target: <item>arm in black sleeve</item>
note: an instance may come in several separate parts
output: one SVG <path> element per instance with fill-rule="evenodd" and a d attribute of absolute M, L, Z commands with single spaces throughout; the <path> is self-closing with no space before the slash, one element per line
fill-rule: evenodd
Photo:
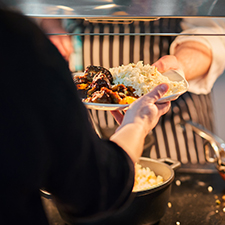
<path fill-rule="evenodd" d="M 18 190 L 26 186 L 32 193 L 31 188 L 44 188 L 52 194 L 62 214 L 75 220 L 97 217 L 117 209 L 125 203 L 130 195 L 134 180 L 134 171 L 133 164 L 128 155 L 118 146 L 114 143 L 106 140 L 101 140 L 94 132 L 88 120 L 87 110 L 79 98 L 66 62 L 44 34 L 31 22 L 26 18 L 15 13 L 9 13 L 1 10 L 1 29 L 2 33 L 0 46 L 1 50 L 0 59 L 2 63 L 0 70 L 2 79 L 0 87 L 2 91 L 1 104 L 6 110 L 1 112 L 1 124 L 4 131 L 2 135 L 2 151 L 6 151 L 6 154 L 19 154 L 13 161 L 6 162 L 1 166 L 8 166 L 12 162 L 17 169 L 16 175 L 20 181 L 17 185 Z"/>

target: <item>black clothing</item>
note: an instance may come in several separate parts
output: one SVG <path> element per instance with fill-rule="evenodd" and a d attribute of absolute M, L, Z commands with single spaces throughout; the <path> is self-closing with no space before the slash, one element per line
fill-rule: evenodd
<path fill-rule="evenodd" d="M 48 223 L 42 205 L 39 192 L 39 188 L 44 188 L 51 193 L 64 217 L 68 212 L 72 213 L 75 221 L 100 216 L 119 208 L 127 201 L 133 186 L 134 172 L 133 163 L 125 152 L 114 143 L 107 140 L 101 140 L 93 130 L 88 120 L 87 110 L 79 98 L 67 64 L 56 48 L 51 43 L 45 35 L 27 18 L 17 13 L 4 10 L 0 10 L 0 19 L 1 23 L 0 30 L 0 93 L 0 125 L 1 129 L 0 140 L 1 145 L 0 156 L 0 178 L 1 182 L 0 189 L 0 224 L 44 225 Z"/>

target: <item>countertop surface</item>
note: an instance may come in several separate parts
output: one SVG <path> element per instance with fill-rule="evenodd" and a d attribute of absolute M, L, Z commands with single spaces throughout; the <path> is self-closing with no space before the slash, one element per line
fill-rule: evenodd
<path fill-rule="evenodd" d="M 218 173 L 206 174 L 184 173 L 178 173 L 177 171 L 173 184 L 170 199 L 168 203 L 168 207 L 164 216 L 157 225 L 169 225 L 167 224 L 184 225 L 224 225 L 225 223 L 225 182 Z"/>
<path fill-rule="evenodd" d="M 225 225 L 225 180 L 223 180 L 217 171 L 212 173 L 193 173 L 181 172 L 180 173 L 178 169 L 175 174 L 175 178 L 172 185 L 172 189 L 171 194 L 166 211 L 163 217 L 156 225 Z M 49 220 L 51 225 L 66 225 L 61 219 L 56 210 L 54 204 L 49 200 L 43 198 L 44 205 L 49 216 Z M 125 223 L 124 223 L 124 225 L 130 225 Z"/>

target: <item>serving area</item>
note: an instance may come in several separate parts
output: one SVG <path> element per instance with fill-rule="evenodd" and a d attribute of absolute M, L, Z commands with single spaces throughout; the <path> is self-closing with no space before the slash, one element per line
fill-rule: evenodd
<path fill-rule="evenodd" d="M 166 212 L 163 218 L 160 220 L 159 225 L 174 224 L 178 225 L 183 224 L 187 225 L 196 224 L 209 225 L 214 224 L 221 225 L 225 224 L 225 182 L 218 173 L 183 173 L 178 171 L 176 174 L 174 182 L 173 181 L 172 191 Z"/>
<path fill-rule="evenodd" d="M 195 224 L 202 225 L 225 225 L 225 181 L 221 177 L 217 171 L 212 168 L 203 173 L 199 171 L 195 172 L 182 169 L 178 169 L 175 173 L 175 178 L 172 184 L 172 188 L 171 193 L 166 210 L 165 214 L 157 224 L 158 225 L 168 225 L 172 224 L 177 225 L 191 225 Z M 42 197 L 43 203 L 48 216 L 51 225 L 65 225 L 65 222 L 61 218 L 56 208 L 51 199 L 48 199 L 46 195 L 45 197 Z M 123 225 L 128 225 L 125 220 Z"/>
<path fill-rule="evenodd" d="M 45 0 L 47 1 L 37 0 L 33 1 L 25 0 L 20 1 L 14 0 L 4 0 L 4 2 L 12 8 L 20 11 L 26 15 L 35 18 L 61 18 L 65 19 L 70 18 L 82 18 L 90 21 L 95 19 L 100 20 L 151 20 L 169 17 L 173 18 L 192 17 L 224 17 L 225 13 L 222 0 L 144 0 L 140 1 L 128 0 L 99 0 L 95 1 L 89 0 L 70 1 L 70 0 L 61 1 Z M 176 169 L 174 179 L 171 186 L 171 191 L 169 199 L 166 203 L 166 210 L 164 216 L 155 224 L 162 225 L 225 225 L 225 181 L 219 173 L 216 167 L 216 161 L 220 167 L 222 162 L 218 162 L 218 158 L 225 157 L 215 150 L 218 156 L 215 160 L 207 156 L 213 162 L 199 167 L 195 165 L 186 165 L 181 168 Z M 50 225 L 67 225 L 62 219 L 51 197 L 48 193 L 41 192 L 41 197 Z M 177 36 L 182 34 L 174 33 L 147 33 L 144 35 L 166 35 Z M 198 135 L 204 134 L 202 138 L 206 138 L 209 143 L 214 147 L 214 140 L 200 131 Z M 131 223 L 124 220 L 123 225 L 150 225 L 150 223 Z M 69 33 L 66 35 L 110 35 L 108 34 L 91 33 L 83 34 Z M 88 223 L 84 225 L 104 225 L 97 222 L 95 223 Z M 124 33 L 123 35 L 142 35 L 137 33 L 129 34 Z M 143 208 L 148 204 L 147 199 L 143 206 Z M 214 36 L 219 34 L 203 34 Z M 219 140 L 219 145 L 224 143 Z M 96 131 L 98 134 L 98 129 L 96 126 Z M 115 223 L 115 225 L 120 225 L 120 223 Z M 221 36 L 225 36 L 225 34 L 220 34 Z M 225 171 L 223 166 L 221 170 Z M 162 208 L 162 205 L 157 206 Z"/>

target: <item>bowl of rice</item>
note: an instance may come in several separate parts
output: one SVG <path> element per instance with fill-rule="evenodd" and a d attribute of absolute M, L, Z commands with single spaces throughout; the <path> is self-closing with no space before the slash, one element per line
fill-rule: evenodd
<path fill-rule="evenodd" d="M 180 166 L 180 162 L 174 161 L 170 159 L 162 159 L 156 160 L 148 158 L 141 157 L 139 161 L 135 166 L 135 183 L 133 188 L 132 197 L 130 201 L 120 210 L 109 216 L 101 220 L 85 223 L 79 223 L 78 225 L 141 225 L 146 224 L 144 225 L 156 224 L 164 215 L 166 211 L 171 191 L 172 182 L 174 179 L 174 170 Z"/>
<path fill-rule="evenodd" d="M 180 162 L 174 161 L 168 158 L 164 159 L 159 159 L 155 160 L 149 158 L 141 157 L 139 161 L 135 166 L 135 178 L 134 185 L 130 200 L 118 211 L 114 212 L 114 214 L 108 216 L 100 220 L 96 220 L 87 222 L 80 222 L 75 225 L 141 225 L 152 225 L 157 223 L 164 215 L 166 211 L 171 191 L 172 183 L 174 179 L 174 169 L 180 167 Z M 52 204 L 55 208 L 54 204 L 51 199 L 51 195 L 42 191 L 42 195 L 44 199 L 43 203 L 47 205 Z M 50 221 L 54 221 L 54 217 L 59 214 L 56 209 L 54 212 L 48 212 L 48 216 Z"/>
<path fill-rule="evenodd" d="M 148 167 L 144 167 L 138 163 L 135 163 L 135 175 L 134 186 L 132 191 L 134 192 L 138 192 L 150 189 L 155 187 L 163 183 L 163 177 L 160 175 L 156 175 L 154 171 L 153 171 Z"/>
<path fill-rule="evenodd" d="M 141 157 L 139 161 L 135 166 L 135 181 L 133 189 L 133 201 L 126 207 L 120 211 L 102 221 L 95 224 L 101 225 L 105 224 L 110 225 L 122 225 L 127 224 L 131 225 L 146 224 L 156 224 L 164 215 L 166 211 L 171 191 L 172 183 L 174 179 L 174 169 L 179 168 L 181 163 L 167 158 L 156 160 L 144 157 Z"/>

